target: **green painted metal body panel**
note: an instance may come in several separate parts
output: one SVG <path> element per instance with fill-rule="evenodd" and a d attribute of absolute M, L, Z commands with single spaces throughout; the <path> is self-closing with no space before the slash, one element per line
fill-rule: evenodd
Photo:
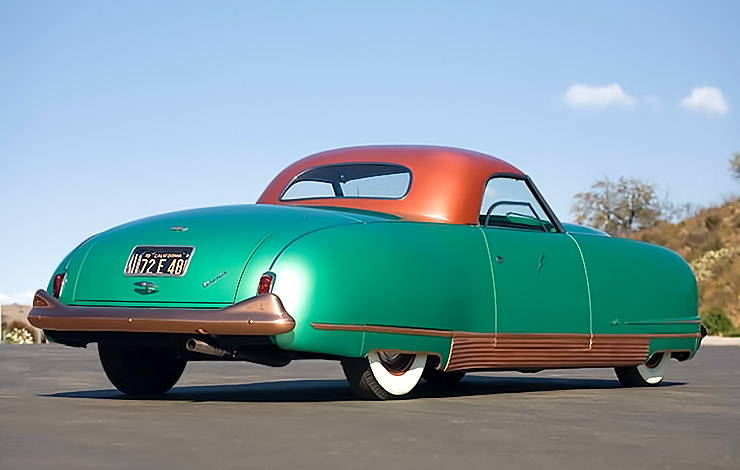
<path fill-rule="evenodd" d="M 493 227 L 481 228 L 487 241 L 493 268 L 497 310 L 497 333 L 571 333 L 590 334 L 589 298 L 585 272 L 577 246 L 567 234 Z"/>
<path fill-rule="evenodd" d="M 591 293 L 593 330 L 595 334 L 680 334 L 697 333 L 699 329 L 698 297 L 696 281 L 688 264 L 677 254 L 669 249 L 629 239 L 581 234 L 572 234 L 583 252 Z M 690 351 L 693 355 L 700 346 L 699 338 L 655 338 L 650 341 L 650 353 L 663 350 L 678 351 Z"/>
<path fill-rule="evenodd" d="M 70 277 L 65 288 L 63 301 L 80 305 L 101 304 L 137 304 L 224 306 L 254 295 L 257 283 L 253 276 L 246 276 L 245 281 L 254 281 L 243 287 L 240 283 L 245 266 L 265 244 L 272 256 L 297 236 L 313 229 L 340 224 L 354 224 L 370 218 L 365 215 L 353 215 L 317 209 L 261 205 L 242 205 L 217 207 L 164 214 L 126 224 L 95 236 L 81 247 L 84 254 L 75 257 L 69 267 Z M 126 276 L 123 271 L 130 252 L 135 245 L 167 245 L 195 247 L 187 272 L 181 277 Z M 158 292 L 145 295 L 137 292 L 133 283 L 144 280 L 155 281 L 159 288 Z M 171 227 L 186 227 L 185 231 L 174 231 Z M 263 267 L 269 265 L 269 261 L 263 261 Z M 243 297 L 238 297 L 239 292 L 244 292 Z"/>
<path fill-rule="evenodd" d="M 277 345 L 292 350 L 359 357 L 376 348 L 431 352 L 447 361 L 451 344 L 449 337 L 367 332 L 317 330 L 311 323 L 389 326 L 486 333 L 550 333 L 639 334 L 694 333 L 699 330 L 695 280 L 687 264 L 671 250 L 635 241 L 605 236 L 600 232 L 568 224 L 568 234 L 408 221 L 366 211 L 259 205 L 243 205 L 176 212 L 129 223 L 94 236 L 74 250 L 54 272 L 68 272 L 60 300 L 66 304 L 217 308 L 253 296 L 260 276 L 269 269 L 277 274 L 274 289 L 297 324 L 293 331 L 273 338 Z M 183 278 L 154 278 L 161 289 L 154 295 L 137 294 L 132 283 L 148 278 L 123 276 L 123 269 L 133 245 L 192 245 L 197 248 L 187 273 Z M 697 350 L 698 340 L 691 338 L 663 338 L 651 340 L 650 350 Z M 206 288 L 203 284 L 225 270 L 228 274 Z M 183 233 L 170 230 L 173 226 L 189 227 Z"/>
<path fill-rule="evenodd" d="M 668 323 L 698 320 L 698 307 L 696 282 L 688 265 L 680 256 L 668 249 L 645 243 L 621 238 L 574 234 L 573 238 L 577 241 L 583 253 L 590 286 L 594 334 L 679 333 L 693 333 L 698 331 L 700 325 L 688 323 Z"/>
<path fill-rule="evenodd" d="M 578 233 L 582 234 L 593 235 L 597 236 L 610 237 L 607 233 L 600 230 L 584 226 L 571 223 L 561 223 L 567 233 L 574 234 Z"/>
<path fill-rule="evenodd" d="M 650 340 L 650 354 L 661 351 L 687 351 L 691 353 L 692 358 L 700 347 L 700 338 L 655 338 Z"/>
<path fill-rule="evenodd" d="M 375 223 L 348 225 L 316 231 L 296 240 L 279 256 L 272 269 L 277 275 L 274 291 L 283 301 L 287 309 L 296 320 L 296 329 L 290 334 L 277 337 L 277 344 L 285 348 L 310 351 L 322 347 L 322 352 L 360 356 L 372 349 L 394 345 L 395 350 L 432 351 L 446 358 L 450 344 L 450 338 L 389 334 L 369 334 L 357 337 L 354 344 L 347 344 L 347 333 L 320 331 L 310 327 L 310 322 L 350 325 L 375 325 L 493 333 L 495 320 L 491 270 L 484 239 L 479 227 L 469 226 L 408 222 Z"/>

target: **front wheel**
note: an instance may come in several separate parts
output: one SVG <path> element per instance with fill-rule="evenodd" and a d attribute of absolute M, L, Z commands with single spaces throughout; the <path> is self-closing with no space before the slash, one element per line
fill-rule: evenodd
<path fill-rule="evenodd" d="M 620 367 L 614 368 L 619 381 L 623 386 L 630 387 L 638 387 L 655 386 L 659 384 L 663 381 L 665 370 L 670 360 L 671 356 L 670 352 L 661 352 L 653 355 L 643 364 L 637 366 L 627 367 Z"/>
<path fill-rule="evenodd" d="M 179 356 L 176 350 L 167 348 L 141 347 L 125 347 L 115 344 L 100 343 L 98 347 L 99 355 L 104 371 L 111 382 L 117 389 L 126 394 L 135 396 L 164 394 L 172 388 L 180 377 L 186 365 L 186 360 Z"/>
<path fill-rule="evenodd" d="M 427 354 L 415 354 L 397 353 L 385 351 L 372 351 L 364 358 L 346 358 L 342 360 L 342 366 L 348 382 L 355 393 L 361 398 L 375 400 L 383 400 L 403 398 L 408 397 L 420 380 L 426 364 Z"/>

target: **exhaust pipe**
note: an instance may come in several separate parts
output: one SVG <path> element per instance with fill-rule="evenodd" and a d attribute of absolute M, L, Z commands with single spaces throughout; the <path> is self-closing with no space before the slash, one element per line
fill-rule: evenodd
<path fill-rule="evenodd" d="M 203 341 L 192 338 L 186 341 L 185 345 L 185 349 L 188 351 L 211 356 L 218 357 L 233 357 L 232 353 L 220 348 L 211 345 Z"/>
<path fill-rule="evenodd" d="M 242 351 L 236 350 L 230 351 L 222 349 L 200 340 L 193 338 L 189 338 L 185 343 L 185 348 L 187 351 L 201 354 L 213 357 L 222 358 L 233 360 L 241 360 L 274 367 L 279 367 L 284 366 L 291 362 L 295 354 L 289 351 L 275 351 L 271 352 L 251 351 Z"/>

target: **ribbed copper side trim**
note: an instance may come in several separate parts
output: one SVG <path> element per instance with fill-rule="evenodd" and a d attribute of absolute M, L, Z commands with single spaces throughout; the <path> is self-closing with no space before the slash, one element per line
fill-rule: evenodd
<path fill-rule="evenodd" d="M 453 335 L 451 352 L 446 370 L 531 368 L 598 367 L 628 366 L 642 364 L 648 358 L 650 338 L 697 338 L 699 333 L 691 334 L 598 335 L 578 334 L 506 334 L 490 335 L 490 338 L 471 337 L 466 335 Z"/>
<path fill-rule="evenodd" d="M 453 336 L 452 350 L 446 370 L 450 371 L 468 369 L 505 368 L 571 367 L 582 366 L 621 365 L 639 364 L 645 361 L 648 352 L 649 338 L 626 339 L 621 342 L 619 337 L 601 342 L 595 341 L 589 350 L 590 335 L 543 335 L 499 334 L 493 347 L 490 340 L 482 340 L 475 338 Z"/>
<path fill-rule="evenodd" d="M 557 334 L 527 333 L 483 333 L 386 326 L 313 323 L 312 327 L 319 330 L 371 332 L 427 336 L 452 337 L 452 347 L 446 370 L 485 369 L 584 367 L 625 366 L 641 364 L 646 360 L 649 352 L 649 340 L 656 338 L 698 338 L 701 333 L 651 334 Z"/>

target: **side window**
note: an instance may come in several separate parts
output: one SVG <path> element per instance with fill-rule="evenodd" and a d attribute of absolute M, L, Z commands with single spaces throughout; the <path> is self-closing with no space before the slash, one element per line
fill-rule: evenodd
<path fill-rule="evenodd" d="M 493 177 L 488 182 L 485 189 L 479 217 L 481 225 L 550 232 L 556 232 L 557 228 L 535 196 L 525 180 L 506 177 Z"/>

